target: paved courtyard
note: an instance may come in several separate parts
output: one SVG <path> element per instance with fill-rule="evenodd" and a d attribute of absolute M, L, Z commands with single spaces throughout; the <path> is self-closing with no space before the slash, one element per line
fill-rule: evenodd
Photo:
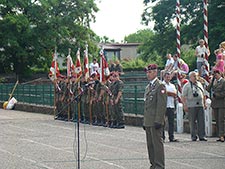
<path fill-rule="evenodd" d="M 30 113 L 20 111 L 6 110 L 0 109 L 0 169 L 74 169 L 78 168 L 77 163 L 77 128 L 76 123 L 53 120 L 53 116 L 49 115 Z M 80 129 L 80 169 L 149 169 L 149 164 L 146 147 L 145 133 L 141 127 L 136 127 L 128 126 L 124 129 L 113 129 L 81 124 Z M 190 134 L 174 134 L 181 142 L 175 143 L 165 142 L 165 147 L 166 169 L 225 169 L 225 143 L 221 143 L 215 142 L 216 138 L 208 138 L 208 142 L 190 142 Z"/>

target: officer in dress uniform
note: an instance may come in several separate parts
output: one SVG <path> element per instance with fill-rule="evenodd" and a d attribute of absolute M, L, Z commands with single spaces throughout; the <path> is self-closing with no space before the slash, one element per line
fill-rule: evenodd
<path fill-rule="evenodd" d="M 211 88 L 213 93 L 212 96 L 212 102 L 211 106 L 215 115 L 217 130 L 217 134 L 219 138 L 217 141 L 224 142 L 225 137 L 224 128 L 224 124 L 225 106 L 225 80 L 222 76 L 222 72 L 220 70 L 214 69 L 213 72 L 213 79 L 209 86 L 207 88 L 210 93 Z"/>
<path fill-rule="evenodd" d="M 144 97 L 145 106 L 144 107 L 144 122 L 143 127 L 146 132 L 147 144 L 149 158 L 151 165 L 150 169 L 164 169 L 165 167 L 164 149 L 163 140 L 163 129 L 167 104 L 167 98 L 166 89 L 162 82 L 157 78 L 157 72 L 158 74 L 157 68 L 159 67 L 155 64 L 151 64 L 145 69 L 147 76 L 147 77 L 150 82 L 146 87 Z"/>

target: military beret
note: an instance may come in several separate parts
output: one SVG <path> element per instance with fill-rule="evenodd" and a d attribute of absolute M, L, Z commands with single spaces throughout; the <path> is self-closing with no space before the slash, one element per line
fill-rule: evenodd
<path fill-rule="evenodd" d="M 67 77 L 65 76 L 61 74 L 60 74 L 56 77 L 64 79 Z"/>
<path fill-rule="evenodd" d="M 150 71 L 148 70 L 153 70 L 158 69 L 158 65 L 156 64 L 150 64 L 145 68 L 145 72 Z"/>
<path fill-rule="evenodd" d="M 92 78 L 96 76 L 97 74 L 98 73 L 94 72 L 90 75 L 91 78 L 92 76 Z"/>

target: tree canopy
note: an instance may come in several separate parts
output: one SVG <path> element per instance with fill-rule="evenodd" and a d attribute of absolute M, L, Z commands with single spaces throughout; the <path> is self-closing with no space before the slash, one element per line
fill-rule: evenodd
<path fill-rule="evenodd" d="M 166 52 L 175 53 L 176 51 L 176 11 L 175 13 L 176 5 L 176 0 L 144 0 L 145 8 L 142 15 L 142 22 L 147 25 L 148 25 L 151 20 L 155 22 L 154 28 L 155 34 L 144 46 L 148 46 L 149 48 L 145 48 L 143 55 L 144 58 L 148 58 L 150 54 L 156 51 L 161 55 L 165 55 Z M 199 39 L 203 38 L 203 25 L 204 21 L 203 14 L 203 1 L 201 0 L 189 1 L 191 0 L 180 0 L 181 26 L 181 44 L 187 44 L 194 48 L 195 48 Z M 212 55 L 214 50 L 218 48 L 219 43 L 225 40 L 225 22 L 223 22 L 224 18 L 225 4 L 223 0 L 209 0 L 208 7 L 208 21 L 209 47 L 211 51 Z M 157 3 L 153 6 L 150 6 L 150 2 Z M 214 57 L 210 57 L 211 63 Z"/>
<path fill-rule="evenodd" d="M 93 31 L 90 30 L 89 23 L 95 19 L 94 14 L 98 9 L 94 1 L 95 0 L 20 0 L 14 1 L 2 0 L 0 3 L 0 61 L 1 65 L 0 72 L 6 72 L 12 69 L 18 74 L 25 74 L 32 66 L 49 68 L 50 59 L 56 45 L 61 54 L 67 54 L 68 48 L 71 48 L 74 52 L 78 47 L 85 48 L 85 43 L 89 43 L 89 50 L 95 50 L 96 46 L 93 40 L 96 36 Z"/>
<path fill-rule="evenodd" d="M 154 35 L 154 34 L 152 30 L 148 29 L 143 29 L 145 30 L 140 30 L 134 33 L 127 36 L 125 36 L 124 41 L 130 43 L 141 43 L 148 42 L 146 41 Z"/>

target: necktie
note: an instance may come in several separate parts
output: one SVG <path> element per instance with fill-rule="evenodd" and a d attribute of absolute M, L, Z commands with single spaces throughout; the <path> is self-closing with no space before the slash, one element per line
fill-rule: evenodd
<path fill-rule="evenodd" d="M 152 90 L 153 85 L 150 81 L 149 86 L 150 90 Z"/>

